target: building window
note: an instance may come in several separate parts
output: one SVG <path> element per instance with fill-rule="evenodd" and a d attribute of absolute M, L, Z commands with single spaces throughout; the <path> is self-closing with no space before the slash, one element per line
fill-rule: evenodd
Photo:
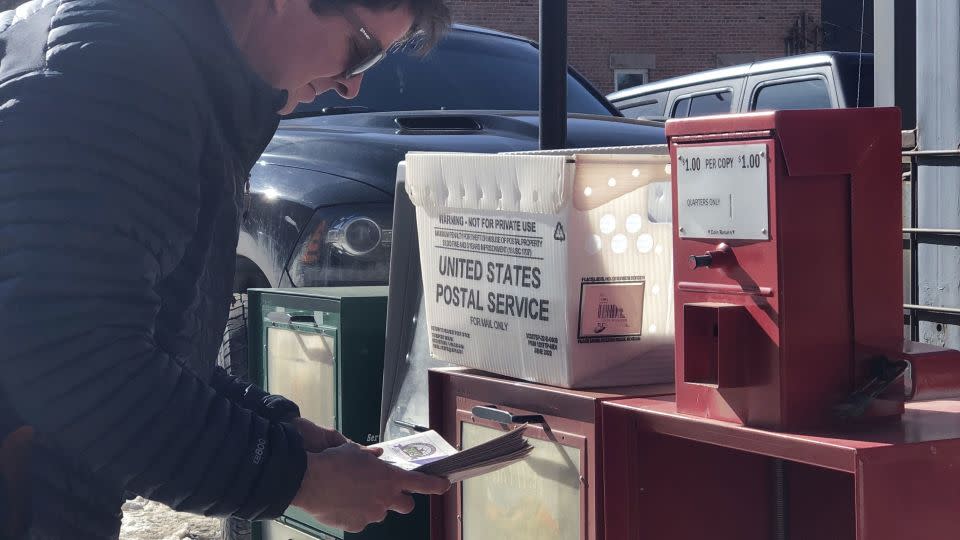
<path fill-rule="evenodd" d="M 614 80 L 615 90 L 620 90 L 648 83 L 649 70 L 645 68 L 643 69 L 614 69 L 615 81 Z"/>

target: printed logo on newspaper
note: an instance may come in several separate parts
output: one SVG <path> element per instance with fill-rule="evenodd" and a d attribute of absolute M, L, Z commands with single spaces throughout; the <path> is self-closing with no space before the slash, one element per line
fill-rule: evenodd
<path fill-rule="evenodd" d="M 437 452 L 436 447 L 428 443 L 422 442 L 416 442 L 403 445 L 397 445 L 397 448 L 411 459 L 415 460 L 430 456 Z"/>

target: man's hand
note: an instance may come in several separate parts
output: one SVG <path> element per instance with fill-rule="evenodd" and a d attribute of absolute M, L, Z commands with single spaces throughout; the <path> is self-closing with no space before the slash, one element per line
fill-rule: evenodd
<path fill-rule="evenodd" d="M 304 440 L 304 447 L 307 452 L 321 452 L 327 449 L 342 445 L 351 441 L 337 431 L 321 427 L 311 421 L 301 417 L 297 417 L 292 422 Z"/>
<path fill-rule="evenodd" d="M 407 514 L 415 508 L 412 493 L 441 494 L 451 486 L 447 480 L 401 469 L 378 459 L 373 453 L 354 443 L 349 443 L 317 453 L 307 453 L 307 467 L 299 491 L 291 503 L 308 512 L 322 523 L 350 532 L 360 532 L 370 523 L 383 521 L 390 510 Z"/>

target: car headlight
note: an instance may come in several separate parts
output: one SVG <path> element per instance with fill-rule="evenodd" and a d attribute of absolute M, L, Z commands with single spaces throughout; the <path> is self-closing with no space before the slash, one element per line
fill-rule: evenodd
<path fill-rule="evenodd" d="M 383 234 L 381 227 L 371 218 L 364 216 L 353 216 L 336 222 L 327 233 L 327 242 L 337 250 L 355 257 L 364 257 L 380 247 Z"/>
<path fill-rule="evenodd" d="M 297 287 L 312 287 L 366 285 L 384 285 L 388 282 L 390 251 L 392 240 L 392 207 L 386 204 L 380 205 L 357 205 L 322 208 L 316 212 L 305 230 L 289 264 L 290 281 Z"/>

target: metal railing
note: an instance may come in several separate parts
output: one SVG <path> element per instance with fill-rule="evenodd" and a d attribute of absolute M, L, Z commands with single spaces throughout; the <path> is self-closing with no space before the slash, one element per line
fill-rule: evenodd
<path fill-rule="evenodd" d="M 910 202 L 910 225 L 902 230 L 907 237 L 904 242 L 904 249 L 909 251 L 910 258 L 909 267 L 909 302 L 904 304 L 905 316 L 904 323 L 909 326 L 910 339 L 918 342 L 920 338 L 920 322 L 929 322 L 960 326 L 960 308 L 941 307 L 920 304 L 920 285 L 918 277 L 919 255 L 919 246 L 923 244 L 947 246 L 960 246 L 960 229 L 919 228 L 918 212 L 918 167 L 922 165 L 939 165 L 953 167 L 960 167 L 960 149 L 956 150 L 930 151 L 907 150 L 902 153 L 905 163 L 909 162 L 909 173 L 904 175 L 904 181 L 909 182 Z"/>

